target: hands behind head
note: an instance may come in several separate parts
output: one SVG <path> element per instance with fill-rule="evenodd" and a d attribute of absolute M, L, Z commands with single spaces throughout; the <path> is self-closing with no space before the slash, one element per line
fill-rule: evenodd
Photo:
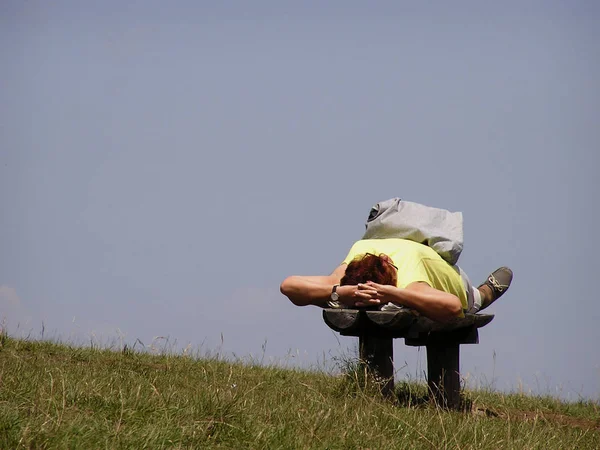
<path fill-rule="evenodd" d="M 388 303 L 393 300 L 393 292 L 397 287 L 390 285 L 383 285 L 369 281 L 369 282 L 356 285 L 346 285 L 338 287 L 337 291 L 339 295 L 339 301 L 347 307 L 353 308 L 358 307 L 381 306 Z"/>

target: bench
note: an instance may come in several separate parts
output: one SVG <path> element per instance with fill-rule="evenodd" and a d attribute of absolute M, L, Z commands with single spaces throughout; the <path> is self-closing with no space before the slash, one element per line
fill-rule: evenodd
<path fill-rule="evenodd" d="M 446 323 L 435 322 L 408 309 L 402 309 L 398 311 L 383 311 L 344 309 L 323 309 L 324 322 L 332 329 L 344 336 L 354 336 L 359 338 L 359 358 L 380 383 L 382 393 L 386 396 L 392 396 L 394 392 L 393 338 L 404 338 L 407 346 L 425 346 L 427 354 L 427 378 L 429 390 L 438 405 L 448 409 L 460 409 L 460 399 L 459 349 L 461 344 L 475 344 L 479 342 L 478 329 L 493 321 L 494 315 L 465 313 L 465 317 Z"/>

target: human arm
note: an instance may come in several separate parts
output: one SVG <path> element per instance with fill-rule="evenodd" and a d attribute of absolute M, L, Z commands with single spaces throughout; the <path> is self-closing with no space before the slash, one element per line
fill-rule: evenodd
<path fill-rule="evenodd" d="M 314 305 L 318 306 L 325 307 L 330 299 L 333 286 L 339 283 L 345 272 L 346 268 L 346 264 L 341 264 L 328 276 L 291 276 L 285 279 L 281 284 L 280 289 L 281 293 L 288 297 L 295 305 L 300 306 Z M 340 302 L 348 306 L 352 306 L 362 298 L 356 296 L 357 286 L 339 286 L 337 290 Z"/>
<path fill-rule="evenodd" d="M 454 318 L 462 316 L 462 305 L 459 298 L 454 295 L 434 288 L 423 282 L 415 282 L 410 284 L 404 288 L 400 288 L 390 285 L 382 285 L 368 281 L 367 283 L 358 285 L 358 295 L 364 300 L 356 306 L 363 306 L 382 305 L 388 303 L 393 303 L 415 309 L 423 315 L 433 320 L 441 322 L 446 322 Z"/>

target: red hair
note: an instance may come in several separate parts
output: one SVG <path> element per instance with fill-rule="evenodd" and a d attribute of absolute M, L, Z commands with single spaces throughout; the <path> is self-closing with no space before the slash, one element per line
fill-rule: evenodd
<path fill-rule="evenodd" d="M 380 256 L 367 253 L 356 257 L 348 264 L 345 273 L 340 282 L 341 285 L 356 285 L 360 283 L 364 283 L 371 281 L 379 284 L 396 285 L 397 281 L 397 271 L 391 264 Z"/>

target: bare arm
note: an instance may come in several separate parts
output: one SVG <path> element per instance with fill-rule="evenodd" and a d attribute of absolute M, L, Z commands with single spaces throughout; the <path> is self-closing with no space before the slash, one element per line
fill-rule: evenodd
<path fill-rule="evenodd" d="M 324 307 L 329 299 L 334 285 L 339 283 L 345 272 L 346 268 L 346 264 L 342 264 L 335 269 L 331 275 L 327 276 L 291 276 L 285 279 L 281 284 L 280 289 L 281 293 L 288 297 L 297 306 L 315 305 Z M 338 291 L 341 297 L 342 292 Z M 356 285 L 352 290 L 356 290 Z M 345 287 L 341 287 L 343 292 Z"/>
<path fill-rule="evenodd" d="M 422 282 L 416 282 L 409 285 L 404 289 L 389 285 L 384 285 L 368 282 L 367 284 L 358 284 L 359 293 L 363 294 L 364 301 L 363 305 L 373 305 L 389 303 L 390 302 L 412 308 L 418 311 L 423 315 L 434 320 L 441 322 L 446 322 L 461 315 L 462 311 L 462 305 L 459 298 L 452 294 L 433 288 L 426 283 Z"/>

